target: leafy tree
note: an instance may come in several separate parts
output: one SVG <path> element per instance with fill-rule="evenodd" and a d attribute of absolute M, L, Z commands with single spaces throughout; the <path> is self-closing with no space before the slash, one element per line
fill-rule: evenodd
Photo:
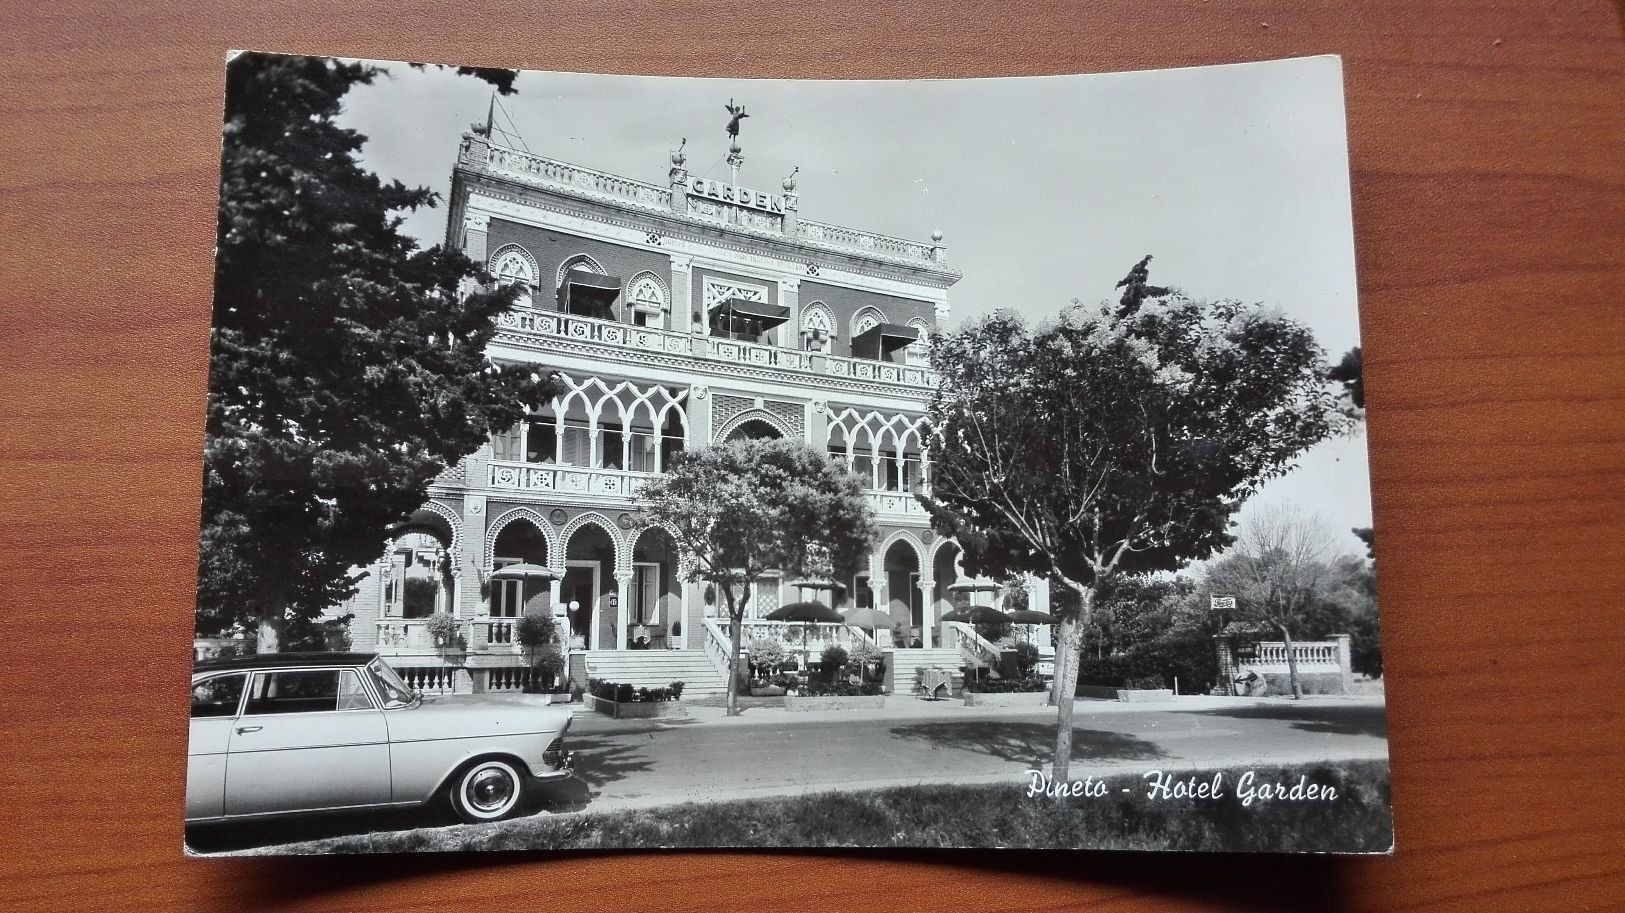
<path fill-rule="evenodd" d="M 738 440 L 679 455 L 662 476 L 651 481 L 642 491 L 645 518 L 668 529 L 684 556 L 685 577 L 692 582 L 706 582 L 722 595 L 728 612 L 730 641 L 727 713 L 736 715 L 743 618 L 757 579 L 770 570 L 797 576 L 817 570 L 808 565 L 826 558 L 837 566 L 851 566 L 867 553 L 877 533 L 860 481 L 826 456 L 789 440 Z"/>
<path fill-rule="evenodd" d="M 505 369 L 485 357 L 497 315 L 513 303 L 513 289 L 467 288 L 481 275 L 476 264 L 452 249 L 421 249 L 400 231 L 401 213 L 437 202 L 430 190 L 383 182 L 356 159 L 365 137 L 336 123 L 346 93 L 383 72 L 372 65 L 248 52 L 228 66 L 199 557 L 198 630 L 206 632 L 241 622 L 257 632 L 259 650 L 275 651 L 283 627 L 310 619 L 356 590 L 349 569 L 375 560 L 393 529 L 427 498 L 427 486 L 438 474 L 556 392 L 554 383 L 530 368 Z"/>
<path fill-rule="evenodd" d="M 1295 632 L 1301 634 L 1313 615 L 1329 604 L 1331 537 L 1322 524 L 1293 509 L 1272 507 L 1254 514 L 1243 528 L 1232 553 L 1208 570 L 1211 587 L 1236 595 L 1239 616 L 1275 628 L 1285 643 L 1292 697 L 1297 700 L 1303 697 L 1293 645 Z M 1321 612 L 1321 626 L 1326 626 Z"/>
<path fill-rule="evenodd" d="M 1272 311 L 1231 301 L 1201 302 L 1162 288 L 1135 302 L 1070 308 L 1057 319 L 1030 329 L 1016 315 L 1000 312 L 938 339 L 931 360 L 942 381 L 929 407 L 933 467 L 930 493 L 921 496 L 937 528 L 960 539 L 967 571 L 994 577 L 1023 570 L 1047 576 L 1058 599 L 1057 691 L 1059 708 L 1053 777 L 1065 780 L 1071 755 L 1073 701 L 1084 625 L 1090 624 L 1102 588 L 1118 573 L 1174 569 L 1228 545 L 1230 517 L 1264 480 L 1283 473 L 1300 453 L 1334 432 L 1336 394 L 1327 381 L 1322 351 L 1307 328 Z"/>
<path fill-rule="evenodd" d="M 1363 378 L 1363 361 L 1361 347 L 1355 346 L 1343 355 L 1339 362 L 1328 371 L 1328 378 L 1342 385 L 1348 402 L 1350 415 L 1362 416 L 1365 405 Z"/>

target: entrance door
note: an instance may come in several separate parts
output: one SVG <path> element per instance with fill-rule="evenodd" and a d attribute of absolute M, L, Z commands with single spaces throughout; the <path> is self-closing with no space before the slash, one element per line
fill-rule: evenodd
<path fill-rule="evenodd" d="M 569 613 L 571 633 L 581 638 L 582 647 L 590 649 L 594 646 L 594 626 L 599 590 L 598 574 L 599 568 L 595 562 L 572 562 L 566 567 L 566 572 L 560 583 L 560 600 L 568 606 L 576 602 L 579 607 Z"/>

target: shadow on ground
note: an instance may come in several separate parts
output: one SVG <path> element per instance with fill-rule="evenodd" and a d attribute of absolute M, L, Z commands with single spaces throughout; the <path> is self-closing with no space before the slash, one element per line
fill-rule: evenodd
<path fill-rule="evenodd" d="M 1053 756 L 1056 734 L 1053 723 L 996 720 L 974 721 L 959 720 L 901 725 L 889 730 L 894 737 L 925 742 L 933 749 L 949 748 L 968 751 L 1032 765 L 1047 764 Z M 1072 758 L 1092 760 L 1149 760 L 1166 757 L 1167 753 L 1154 743 L 1130 734 L 1095 730 L 1075 729 L 1073 739 Z"/>
<path fill-rule="evenodd" d="M 1293 729 L 1320 734 L 1365 736 L 1386 739 L 1386 713 L 1383 705 L 1356 705 L 1302 704 L 1286 699 L 1268 704 L 1194 711 L 1187 711 L 1192 715 L 1281 721 L 1289 724 Z"/>

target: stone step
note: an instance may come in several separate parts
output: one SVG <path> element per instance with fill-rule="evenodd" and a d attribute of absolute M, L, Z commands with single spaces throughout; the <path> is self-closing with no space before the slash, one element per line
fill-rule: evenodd
<path fill-rule="evenodd" d="M 701 651 L 607 651 L 589 654 L 586 660 L 588 677 L 641 687 L 664 687 L 675 681 L 684 681 L 684 697 L 704 697 L 725 692 L 725 678 L 717 673 L 709 658 Z"/>

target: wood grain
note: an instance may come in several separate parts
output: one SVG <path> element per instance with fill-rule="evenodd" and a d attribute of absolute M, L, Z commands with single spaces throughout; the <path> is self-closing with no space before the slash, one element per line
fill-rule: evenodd
<path fill-rule="evenodd" d="M 520 908 L 643 909 L 1618 908 L 1625 903 L 1625 379 L 1625 50 L 1618 12 L 1603 2 L 1100 2 L 776 3 L 425 3 L 96 4 L 77 0 L 0 9 L 0 511 L 0 676 L 7 800 L 0 813 L 0 905 L 9 908 Z M 1394 763 L 1398 855 L 1374 859 L 1129 856 L 1083 853 L 629 853 L 385 859 L 187 860 L 180 855 L 185 705 L 174 697 L 188 666 L 223 54 L 233 47 L 540 68 L 703 75 L 895 77 L 1041 74 L 1207 64 L 1318 53 L 1345 55 Z"/>

